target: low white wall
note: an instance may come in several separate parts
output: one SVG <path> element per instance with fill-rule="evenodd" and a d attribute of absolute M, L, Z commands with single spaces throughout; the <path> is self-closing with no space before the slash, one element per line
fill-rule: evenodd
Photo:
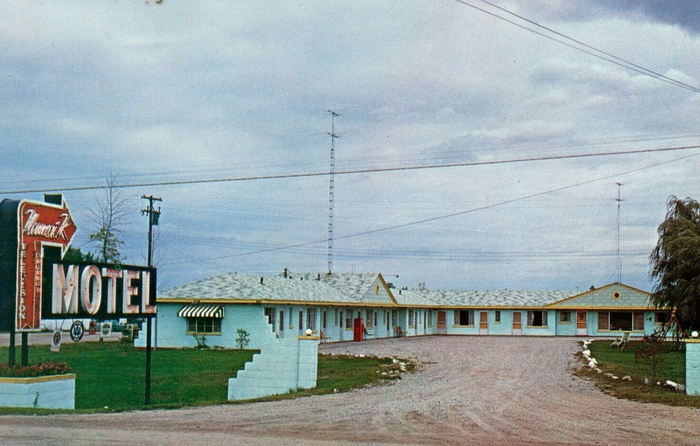
<path fill-rule="evenodd" d="M 65 374 L 65 375 L 25 378 L 4 377 L 0 378 L 0 405 L 7 407 L 28 407 L 60 409 L 75 409 L 75 374 Z"/>

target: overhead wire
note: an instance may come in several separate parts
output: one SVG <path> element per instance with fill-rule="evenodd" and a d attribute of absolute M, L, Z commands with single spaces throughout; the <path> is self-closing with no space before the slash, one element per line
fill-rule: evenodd
<path fill-rule="evenodd" d="M 567 190 L 602 181 L 627 175 L 651 168 L 698 156 L 700 152 L 668 160 L 654 163 L 621 172 L 550 189 L 492 203 L 456 212 L 412 221 L 339 236 L 334 236 L 334 240 L 346 239 L 384 232 L 446 219 L 486 210 L 529 199 Z M 241 253 L 179 261 L 169 262 L 163 265 L 171 265 L 185 263 L 192 263 L 253 255 L 307 246 L 327 242 L 327 239 L 308 241 Z"/>
<path fill-rule="evenodd" d="M 693 86 L 672 78 L 599 49 L 547 27 L 485 0 L 478 0 L 496 8 L 554 34 L 562 37 L 579 45 L 583 46 L 583 48 L 546 34 L 537 30 L 521 24 L 496 13 L 480 7 L 463 0 L 453 0 L 456 2 L 494 17 L 520 28 L 575 50 L 638 73 L 661 81 L 696 93 L 700 93 L 700 88 Z"/>
<path fill-rule="evenodd" d="M 646 153 L 654 153 L 700 149 L 700 145 L 689 145 L 683 146 L 624 150 L 603 152 L 592 152 L 572 154 L 490 160 L 401 166 L 378 168 L 335 170 L 334 175 L 345 175 L 386 172 L 411 171 L 416 170 L 449 168 L 521 163 L 543 161 L 626 155 Z M 112 185 L 112 189 L 119 189 L 140 187 L 171 186 L 197 184 L 206 184 L 263 180 L 302 178 L 328 176 L 330 172 L 323 171 L 319 172 L 312 172 L 220 178 L 197 179 L 191 180 L 176 180 L 118 184 Z M 105 189 L 105 184 L 97 185 L 11 190 L 0 191 L 0 194 L 15 194 L 69 191 L 80 191 Z"/>

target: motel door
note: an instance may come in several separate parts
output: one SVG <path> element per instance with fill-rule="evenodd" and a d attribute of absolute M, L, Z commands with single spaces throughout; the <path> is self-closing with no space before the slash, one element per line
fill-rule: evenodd
<path fill-rule="evenodd" d="M 512 317 L 512 334 L 516 335 L 520 335 L 522 333 L 521 328 L 521 312 L 513 312 Z"/>
<path fill-rule="evenodd" d="M 446 312 L 444 311 L 438 311 L 437 316 L 437 333 L 440 334 L 446 334 Z"/>
<path fill-rule="evenodd" d="M 339 321 L 338 319 L 339 332 L 338 339 L 339 341 L 343 341 L 344 335 L 344 316 L 342 311 L 338 312 Z"/>
<path fill-rule="evenodd" d="M 587 312 L 584 310 L 577 310 L 576 331 L 576 335 L 583 336 L 587 335 Z"/>
<path fill-rule="evenodd" d="M 479 333 L 482 334 L 488 334 L 488 313 L 484 311 L 480 312 L 480 321 L 479 326 L 480 330 Z"/>

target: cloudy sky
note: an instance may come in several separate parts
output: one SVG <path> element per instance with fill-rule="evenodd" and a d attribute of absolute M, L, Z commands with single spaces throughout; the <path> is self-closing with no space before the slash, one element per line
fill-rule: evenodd
<path fill-rule="evenodd" d="M 80 228 L 74 245 L 92 251 L 87 235 L 97 229 L 88 216 L 104 193 L 100 190 L 70 191 L 70 187 L 101 185 L 112 171 L 121 185 L 178 181 L 329 172 L 330 109 L 337 111 L 336 170 L 360 170 L 467 163 L 700 145 L 700 94 L 585 54 L 456 1 L 196 1 L 165 0 L 162 4 L 146 1 L 94 2 L 8 1 L 0 11 L 0 197 L 42 199 L 43 193 L 15 191 L 61 189 Z M 649 290 L 648 261 L 669 195 L 700 198 L 700 149 L 598 157 L 336 175 L 333 272 L 380 271 L 398 285 L 470 289 L 522 288 L 583 289 L 616 281 L 617 182 L 623 183 L 620 228 L 622 281 Z M 129 210 L 121 228 L 126 263 L 145 264 L 147 220 L 140 213 L 142 193 L 163 197 L 156 256 L 161 289 L 225 272 L 327 271 L 328 176 L 175 185 L 156 185 L 121 189 Z M 492 0 L 495 4 L 591 46 L 691 86 L 700 87 L 700 3 L 696 1 Z M 536 26 L 478 0 L 464 1 L 531 28 Z"/>

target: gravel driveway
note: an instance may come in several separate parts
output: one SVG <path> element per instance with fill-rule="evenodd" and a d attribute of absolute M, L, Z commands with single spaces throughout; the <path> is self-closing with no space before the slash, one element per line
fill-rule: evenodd
<path fill-rule="evenodd" d="M 224 444 L 325 444 L 329 443 L 398 444 L 700 444 L 700 410 L 619 400 L 601 393 L 589 382 L 572 376 L 573 353 L 579 349 L 578 341 L 568 338 L 496 337 L 432 337 L 323 345 L 323 352 L 392 355 L 417 358 L 420 372 L 410 374 L 393 384 L 349 392 L 267 403 L 215 406 L 191 409 L 88 415 L 65 415 L 45 417 L 0 416 L 0 444 L 176 444 L 199 445 Z"/>

